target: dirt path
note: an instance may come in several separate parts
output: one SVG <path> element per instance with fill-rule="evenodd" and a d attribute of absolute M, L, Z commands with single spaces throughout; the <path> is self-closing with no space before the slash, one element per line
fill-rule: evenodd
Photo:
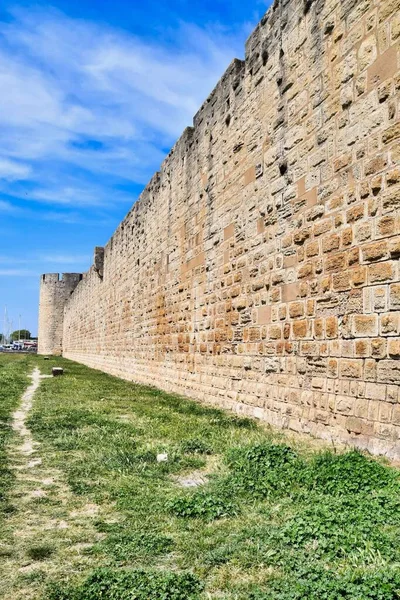
<path fill-rule="evenodd" d="M 31 383 L 22 396 L 20 406 L 13 416 L 13 429 L 16 435 L 8 448 L 9 464 L 15 475 L 15 483 L 10 496 L 13 510 L 5 525 L 5 531 L 0 532 L 0 597 L 9 600 L 37 600 L 41 597 L 37 590 L 43 582 L 61 574 L 66 577 L 73 572 L 79 571 L 89 559 L 84 553 L 101 536 L 94 530 L 93 521 L 99 514 L 99 506 L 85 503 L 85 498 L 75 496 L 63 479 L 61 472 L 51 466 L 51 456 L 34 440 L 31 432 L 27 426 L 27 421 L 34 402 L 34 395 L 43 379 L 51 376 L 41 375 L 40 370 L 36 367 L 31 376 Z"/>
<path fill-rule="evenodd" d="M 21 400 L 21 404 L 18 410 L 14 413 L 12 426 L 14 430 L 19 433 L 23 441 L 22 445 L 19 450 L 22 456 L 30 457 L 37 451 L 37 447 L 39 444 L 34 442 L 30 431 L 25 424 L 33 403 L 33 397 L 39 386 L 41 378 L 51 377 L 45 375 L 41 375 L 40 370 L 36 367 L 31 376 L 31 383 L 23 395 Z M 27 460 L 27 465 L 21 465 L 15 468 L 32 468 L 39 465 L 41 462 L 41 458 L 31 460 Z"/>

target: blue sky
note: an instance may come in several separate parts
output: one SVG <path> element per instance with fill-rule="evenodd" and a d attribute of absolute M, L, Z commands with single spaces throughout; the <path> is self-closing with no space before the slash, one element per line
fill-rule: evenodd
<path fill-rule="evenodd" d="M 94 245 L 104 245 L 165 156 L 234 57 L 243 57 L 245 40 L 267 8 L 268 0 L 169 0 L 56 0 L 51 2 L 1 2 L 0 14 L 0 333 L 3 329 L 2 316 L 5 304 L 17 330 L 20 314 L 22 325 L 36 334 L 39 275 L 45 272 L 80 272 L 89 269 Z"/>

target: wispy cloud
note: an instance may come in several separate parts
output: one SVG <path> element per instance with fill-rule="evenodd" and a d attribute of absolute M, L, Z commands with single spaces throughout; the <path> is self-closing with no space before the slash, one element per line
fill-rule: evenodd
<path fill-rule="evenodd" d="M 203 28 L 185 23 L 175 32 L 174 47 L 167 43 L 147 42 L 129 33 L 86 21 L 74 20 L 55 10 L 25 10 L 17 9 L 10 21 L 0 23 L 0 88 L 8 92 L 0 94 L 0 191 L 26 201 L 84 207 L 121 204 L 127 205 L 132 196 L 115 190 L 120 185 L 136 184 L 142 186 L 162 160 L 166 150 L 181 133 L 243 43 L 219 28 Z"/>
<path fill-rule="evenodd" d="M 10 202 L 6 201 L 0 200 L 0 213 L 10 213 L 14 212 L 15 208 Z"/>
<path fill-rule="evenodd" d="M 8 159 L 0 158 L 0 180 L 3 179 L 11 181 L 25 179 L 31 174 L 31 169 L 29 165 L 25 165 Z"/>
<path fill-rule="evenodd" d="M 91 261 L 91 256 L 83 254 L 68 254 L 41 252 L 40 251 L 28 257 L 13 255 L 0 255 L 0 277 L 4 278 L 9 277 L 15 278 L 36 277 L 38 280 L 39 273 L 49 272 L 53 272 L 58 270 L 72 272 L 84 272 L 90 267 Z"/>
<path fill-rule="evenodd" d="M 35 270 L 19 269 L 0 269 L 0 277 L 37 277 L 37 271 Z"/>
<path fill-rule="evenodd" d="M 62 265 L 69 265 L 78 264 L 80 265 L 89 263 L 91 258 L 89 255 L 71 254 L 60 254 L 40 253 L 40 252 L 29 258 L 7 255 L 0 255 L 0 265 L 9 264 L 17 265 L 18 264 L 37 264 L 38 262 L 43 263 L 52 263 Z"/>

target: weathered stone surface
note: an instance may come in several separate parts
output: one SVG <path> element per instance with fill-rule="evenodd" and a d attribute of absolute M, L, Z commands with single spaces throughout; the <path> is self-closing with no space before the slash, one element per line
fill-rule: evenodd
<path fill-rule="evenodd" d="M 63 274 L 61 280 L 58 273 L 41 275 L 39 311 L 39 329 L 38 354 L 44 354 L 61 355 L 63 339 L 64 313 L 65 304 L 70 298 L 72 293 L 75 289 L 82 277 L 82 274 Z"/>
<path fill-rule="evenodd" d="M 45 275 L 41 288 L 39 351 L 46 354 L 62 352 L 67 357 L 139 383 L 150 384 L 263 419 L 275 424 L 334 438 L 400 458 L 400 416 L 396 406 L 400 381 L 399 315 L 400 305 L 400 154 L 399 150 L 400 50 L 398 0 L 310 2 L 305 15 L 302 1 L 287 0 L 275 4 L 247 41 L 245 61 L 234 60 L 218 84 L 132 208 L 107 245 L 96 252 L 95 263 L 77 287 L 79 276 Z"/>

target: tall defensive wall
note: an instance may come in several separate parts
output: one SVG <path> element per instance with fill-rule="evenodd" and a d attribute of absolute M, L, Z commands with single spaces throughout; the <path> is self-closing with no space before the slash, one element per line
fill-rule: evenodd
<path fill-rule="evenodd" d="M 399 270 L 400 244 L 400 20 L 398 0 L 276 0 L 247 41 L 244 61 L 234 60 L 161 166 L 76 289 L 64 303 L 62 350 L 65 357 L 140 383 L 150 384 L 263 419 L 274 425 L 348 443 L 396 458 L 400 457 L 400 281 Z M 54 345 L 53 320 L 41 316 L 41 348 L 61 347 L 59 328 Z"/>

